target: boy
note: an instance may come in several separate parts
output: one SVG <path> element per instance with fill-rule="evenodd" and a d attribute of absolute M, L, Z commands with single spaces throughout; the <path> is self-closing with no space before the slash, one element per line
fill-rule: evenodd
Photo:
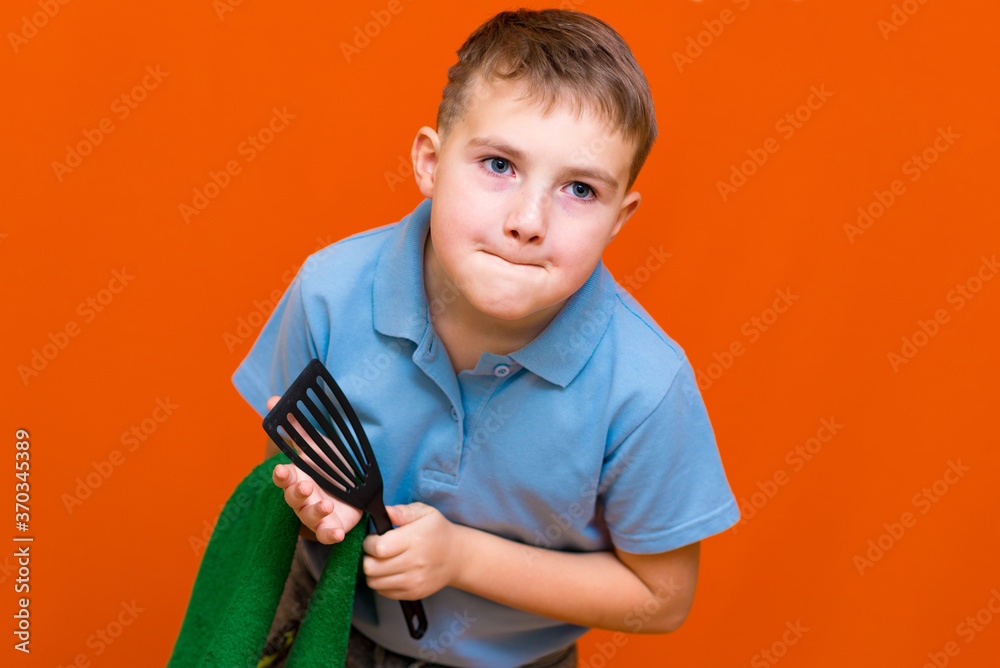
<path fill-rule="evenodd" d="M 411 151 L 417 185 L 425 199 L 403 220 L 345 239 L 308 258 L 232 379 L 240 392 L 262 416 L 313 356 L 325 362 L 359 414 L 379 462 L 394 531 L 366 537 L 352 620 L 352 655 L 363 645 L 378 656 L 452 666 L 576 665 L 576 640 L 591 627 L 638 633 L 665 633 L 678 629 L 693 604 L 701 539 L 731 527 L 739 518 L 691 367 L 682 350 L 611 277 L 600 255 L 640 204 L 639 192 L 629 192 L 657 134 L 649 85 L 622 38 L 602 20 L 569 10 L 502 12 L 476 30 L 459 51 L 438 111 L 437 130 L 421 127 Z M 276 466 L 272 477 L 304 524 L 299 579 L 318 580 L 328 549 L 359 521 L 360 512 L 330 497 L 294 466 Z M 420 642 L 409 637 L 396 599 L 423 599 L 430 630 Z"/>

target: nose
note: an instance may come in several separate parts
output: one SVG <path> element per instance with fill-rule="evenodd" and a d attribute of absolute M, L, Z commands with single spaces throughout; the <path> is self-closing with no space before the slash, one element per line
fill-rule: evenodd
<path fill-rule="evenodd" d="M 505 236 L 520 244 L 536 244 L 541 242 L 544 238 L 547 226 L 546 219 L 546 203 L 549 197 L 544 192 L 534 196 L 525 195 L 518 205 L 508 216 L 505 222 L 504 229 Z"/>

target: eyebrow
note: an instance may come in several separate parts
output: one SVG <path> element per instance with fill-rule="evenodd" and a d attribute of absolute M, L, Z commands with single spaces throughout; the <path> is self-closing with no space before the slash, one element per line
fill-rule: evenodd
<path fill-rule="evenodd" d="M 474 137 L 466 143 L 466 148 L 491 147 L 509 155 L 519 162 L 526 162 L 526 154 L 521 150 L 509 144 L 500 137 L 492 136 Z M 603 169 L 592 167 L 566 167 L 563 174 L 567 176 L 578 176 L 602 182 L 610 188 L 612 192 L 617 192 L 619 183 L 610 173 Z"/>

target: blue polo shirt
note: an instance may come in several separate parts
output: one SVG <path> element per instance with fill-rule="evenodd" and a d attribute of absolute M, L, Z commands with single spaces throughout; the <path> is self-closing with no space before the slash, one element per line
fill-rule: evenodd
<path fill-rule="evenodd" d="M 308 257 L 232 378 L 237 391 L 263 416 L 269 396 L 282 394 L 311 358 L 319 358 L 334 375 L 361 419 L 381 469 L 386 505 L 419 501 L 434 506 L 450 520 L 524 544 L 567 552 L 622 551 L 656 554 L 690 544 L 729 528 L 739 520 L 739 510 L 725 475 L 706 410 L 686 355 L 600 264 L 538 338 L 511 355 L 483 354 L 474 370 L 455 374 L 444 346 L 431 325 L 422 276 L 422 249 L 429 227 L 432 200 L 426 199 L 401 221 L 347 238 Z M 398 601 L 382 597 L 367 587 L 362 574 L 358 579 L 352 623 L 363 633 L 391 651 L 453 666 L 519 666 L 571 644 L 590 629 L 521 611 L 449 586 L 424 599 L 429 631 L 419 642 L 409 637 Z M 317 578 L 331 547 L 305 540 Z M 530 550 L 525 549 L 523 568 L 531 569 Z"/>

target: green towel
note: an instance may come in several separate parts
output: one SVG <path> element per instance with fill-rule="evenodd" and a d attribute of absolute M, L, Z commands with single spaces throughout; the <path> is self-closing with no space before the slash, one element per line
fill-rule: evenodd
<path fill-rule="evenodd" d="M 300 521 L 284 499 L 283 490 L 271 482 L 274 466 L 291 462 L 282 451 L 256 467 L 237 487 L 223 509 L 206 548 L 168 668 L 252 668 L 257 665 L 289 573 L 300 529 Z M 314 592 L 288 658 L 287 668 L 309 668 L 344 665 L 352 613 L 355 583 L 362 554 L 361 544 L 369 521 L 367 513 L 340 543 L 335 544 Z"/>

